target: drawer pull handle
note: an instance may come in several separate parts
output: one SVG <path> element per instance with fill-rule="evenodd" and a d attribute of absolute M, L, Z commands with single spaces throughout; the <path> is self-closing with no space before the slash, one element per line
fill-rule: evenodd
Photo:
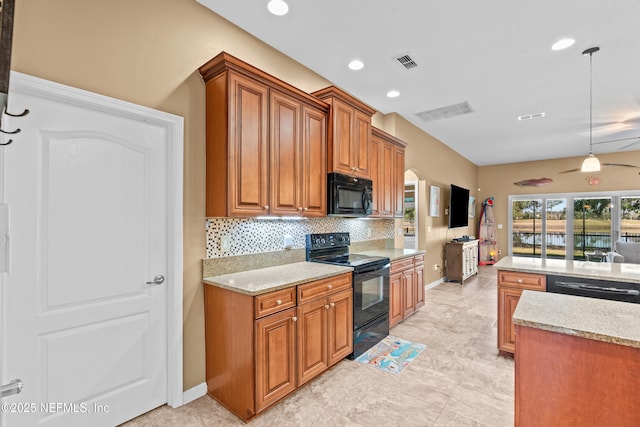
<path fill-rule="evenodd" d="M 330 290 L 332 289 L 332 285 L 327 285 L 327 289 Z"/>
<path fill-rule="evenodd" d="M 277 305 L 281 305 L 282 303 L 283 302 L 279 299 L 277 299 L 276 302 Z"/>
<path fill-rule="evenodd" d="M 522 282 L 523 284 L 523 280 L 522 279 L 518 279 L 517 282 L 521 284 Z"/>
<path fill-rule="evenodd" d="M 293 316 L 295 317 L 292 317 L 292 321 L 295 322 L 297 321 L 297 317 Z"/>

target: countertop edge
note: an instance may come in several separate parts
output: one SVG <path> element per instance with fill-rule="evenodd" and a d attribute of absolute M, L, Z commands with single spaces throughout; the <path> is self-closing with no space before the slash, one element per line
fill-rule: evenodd
<path fill-rule="evenodd" d="M 311 263 L 315 266 L 322 265 L 333 270 L 318 274 L 313 274 L 289 281 L 284 281 L 273 285 L 258 289 L 252 290 L 238 286 L 234 286 L 220 279 L 234 276 L 248 272 L 237 273 L 221 276 L 207 277 L 202 279 L 203 283 L 210 286 L 214 286 L 250 296 L 256 296 L 279 290 L 284 289 L 311 282 L 337 276 L 345 273 L 349 273 L 353 271 L 352 267 L 339 266 Z M 286 264 L 280 266 L 270 267 L 274 269 L 288 269 L 293 264 Z M 250 272 L 259 274 L 262 269 L 250 270 Z"/>
<path fill-rule="evenodd" d="M 593 305 L 602 303 L 603 307 L 613 304 L 628 304 L 630 303 L 619 302 L 560 294 L 552 294 L 528 290 L 524 290 L 520 300 L 512 318 L 515 325 L 529 327 L 572 336 L 631 347 L 640 348 L 640 339 L 636 339 L 622 336 L 620 334 L 600 332 L 595 330 L 595 327 L 590 329 L 573 326 L 557 324 L 537 319 L 532 319 L 530 314 L 525 311 L 528 310 L 535 311 L 537 317 L 543 316 L 538 312 L 542 301 L 535 301 L 531 299 L 544 299 L 544 295 L 551 295 L 550 298 L 554 298 L 566 300 L 578 305 L 583 301 L 585 305 L 589 304 Z M 552 303 L 547 303 L 544 307 L 553 307 Z M 557 316 L 559 311 L 551 314 Z M 571 323 L 570 319 L 567 323 Z"/>

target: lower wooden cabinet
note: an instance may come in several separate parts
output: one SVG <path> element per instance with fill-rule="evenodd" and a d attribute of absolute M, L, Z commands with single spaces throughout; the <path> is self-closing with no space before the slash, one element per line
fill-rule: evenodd
<path fill-rule="evenodd" d="M 256 413 L 293 391 L 296 387 L 295 357 L 296 353 L 295 326 L 295 310 L 294 308 L 257 320 L 256 324 Z"/>
<path fill-rule="evenodd" d="M 516 341 L 515 326 L 512 320 L 513 315 L 523 290 L 546 291 L 546 275 L 498 270 L 498 342 L 498 348 L 501 354 L 508 354 L 513 355 L 515 352 Z"/>
<path fill-rule="evenodd" d="M 390 302 L 389 317 L 390 327 L 392 327 L 412 314 L 419 308 L 424 305 L 424 255 L 420 254 L 415 256 L 396 260 L 391 263 L 390 282 Z"/>
<path fill-rule="evenodd" d="M 352 272 L 256 296 L 251 296 L 211 285 L 205 284 L 205 320 L 206 374 L 208 394 L 244 421 L 248 420 L 352 353 L 353 349 L 353 309 Z"/>

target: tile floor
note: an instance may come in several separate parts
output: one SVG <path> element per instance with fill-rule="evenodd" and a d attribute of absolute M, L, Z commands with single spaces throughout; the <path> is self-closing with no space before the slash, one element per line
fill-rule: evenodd
<path fill-rule="evenodd" d="M 427 348 L 400 374 L 391 374 L 348 360 L 343 361 L 251 421 L 250 426 L 494 426 L 513 426 L 514 361 L 498 356 L 496 347 L 497 293 L 496 272 L 492 266 L 480 267 L 480 273 L 462 286 L 458 283 L 444 283 L 426 292 L 426 305 L 414 315 L 392 329 L 391 334 L 409 340 L 426 344 Z M 155 426 L 240 426 L 245 424 L 206 395 L 178 409 L 163 406 L 126 423 L 126 427 Z"/>

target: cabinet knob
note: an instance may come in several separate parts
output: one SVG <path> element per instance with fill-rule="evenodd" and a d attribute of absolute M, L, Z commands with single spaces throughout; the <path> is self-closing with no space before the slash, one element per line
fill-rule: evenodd
<path fill-rule="evenodd" d="M 521 284 L 522 282 L 523 284 L 523 280 L 522 279 L 518 279 L 517 282 Z"/>
<path fill-rule="evenodd" d="M 331 306 L 329 307 L 334 307 L 335 305 L 334 301 L 333 303 L 332 301 L 329 305 Z"/>
<path fill-rule="evenodd" d="M 303 210 L 306 212 L 307 210 L 308 212 L 308 207 L 305 207 Z"/>
<path fill-rule="evenodd" d="M 329 305 L 325 305 L 325 309 L 327 309 L 328 310 L 330 306 Z"/>
<path fill-rule="evenodd" d="M 327 285 L 327 289 L 330 290 L 332 289 L 332 285 Z"/>
<path fill-rule="evenodd" d="M 303 208 L 302 207 L 298 207 L 298 211 L 303 211 Z"/>
<path fill-rule="evenodd" d="M 295 317 L 292 317 L 292 321 L 295 322 L 297 321 L 297 317 L 293 316 Z"/>
<path fill-rule="evenodd" d="M 269 205 L 267 205 L 263 206 L 264 211 L 265 210 L 268 210 L 269 209 Z"/>
<path fill-rule="evenodd" d="M 283 302 L 279 299 L 277 299 L 276 302 L 277 305 L 281 305 L 282 303 Z"/>
<path fill-rule="evenodd" d="M 352 171 L 356 171 L 358 169 L 356 167 L 352 167 Z"/>

